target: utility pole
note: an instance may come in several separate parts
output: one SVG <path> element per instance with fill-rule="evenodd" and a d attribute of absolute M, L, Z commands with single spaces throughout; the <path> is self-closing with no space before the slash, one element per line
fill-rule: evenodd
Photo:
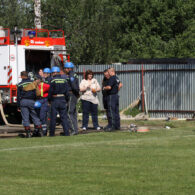
<path fill-rule="evenodd" d="M 41 0 L 35 0 L 34 7 L 35 17 L 34 21 L 35 25 L 35 28 L 40 29 L 41 29 Z"/>

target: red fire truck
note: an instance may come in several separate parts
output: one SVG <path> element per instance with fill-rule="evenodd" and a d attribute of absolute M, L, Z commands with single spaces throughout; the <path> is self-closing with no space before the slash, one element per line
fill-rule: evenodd
<path fill-rule="evenodd" d="M 10 31 L 10 29 L 0 27 L 0 91 L 2 98 L 2 102 L 4 106 L 10 105 L 16 103 L 17 99 L 17 83 L 21 81 L 20 72 L 26 70 L 32 75 L 36 73 L 41 69 L 47 67 L 51 67 L 55 65 L 62 66 L 64 61 L 69 61 L 69 56 L 66 51 L 66 47 L 65 40 L 64 31 L 60 30 L 34 29 L 23 29 Z"/>

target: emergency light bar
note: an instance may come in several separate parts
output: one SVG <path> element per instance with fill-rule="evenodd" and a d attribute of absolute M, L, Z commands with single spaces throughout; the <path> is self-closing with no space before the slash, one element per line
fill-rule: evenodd
<path fill-rule="evenodd" d="M 29 31 L 28 34 L 29 38 L 32 38 L 36 36 L 36 32 L 34 31 Z"/>

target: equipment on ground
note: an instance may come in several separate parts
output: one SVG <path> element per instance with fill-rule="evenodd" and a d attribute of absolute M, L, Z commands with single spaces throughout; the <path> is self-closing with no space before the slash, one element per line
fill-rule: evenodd
<path fill-rule="evenodd" d="M 140 127 L 138 127 L 137 130 L 137 132 L 141 132 L 141 133 L 145 132 L 149 132 L 149 128 L 144 126 Z"/>
<path fill-rule="evenodd" d="M 2 96 L 0 92 L 0 112 L 3 120 L 5 124 L 6 125 L 12 127 L 19 127 L 22 125 L 18 125 L 14 124 L 14 125 L 9 123 L 7 120 L 7 119 L 4 112 L 2 101 Z"/>
<path fill-rule="evenodd" d="M 137 126 L 135 124 L 131 124 L 129 130 L 131 132 L 137 132 Z"/>

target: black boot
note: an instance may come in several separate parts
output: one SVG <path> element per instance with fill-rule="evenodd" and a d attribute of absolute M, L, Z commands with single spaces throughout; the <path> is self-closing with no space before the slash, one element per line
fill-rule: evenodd
<path fill-rule="evenodd" d="M 32 134 L 33 137 L 38 137 L 38 130 L 37 126 L 34 126 L 33 136 Z"/>
<path fill-rule="evenodd" d="M 41 125 L 36 127 L 38 130 L 38 137 L 43 137 L 42 125 L 41 127 Z"/>
<path fill-rule="evenodd" d="M 47 125 L 45 124 L 43 124 L 42 127 L 43 136 L 47 136 Z"/>
<path fill-rule="evenodd" d="M 25 128 L 24 126 L 26 133 L 26 138 L 31 138 L 32 137 L 31 133 L 30 128 L 31 127 L 27 126 Z"/>

